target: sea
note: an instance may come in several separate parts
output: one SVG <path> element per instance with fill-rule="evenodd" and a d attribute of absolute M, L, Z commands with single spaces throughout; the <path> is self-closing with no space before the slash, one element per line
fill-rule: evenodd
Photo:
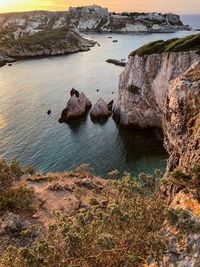
<path fill-rule="evenodd" d="M 138 47 L 152 41 L 160 39 L 166 40 L 170 38 L 187 36 L 198 32 L 181 31 L 174 33 L 150 34 L 139 35 L 127 34 L 90 34 L 85 37 L 96 40 L 101 45 L 93 47 L 90 51 L 64 56 L 24 60 L 14 63 L 11 67 L 7 66 L 0 68 L 0 158 L 10 161 L 15 158 L 19 160 L 22 165 L 31 165 L 44 174 L 51 171 L 61 171 L 72 170 L 83 163 L 89 164 L 96 174 L 106 177 L 111 170 L 118 169 L 122 175 L 126 170 L 136 176 L 142 172 L 151 173 L 158 168 L 164 171 L 168 156 L 161 142 L 156 137 L 155 133 L 150 131 L 141 131 L 130 129 L 124 129 L 116 125 L 112 118 L 103 124 L 93 123 L 88 115 L 70 124 L 59 124 L 58 120 L 69 98 L 69 94 L 72 87 L 86 94 L 93 104 L 101 97 L 108 101 L 117 99 L 119 74 L 123 71 L 123 67 L 106 63 L 107 58 L 122 59 L 127 59 L 129 54 Z M 200 28 L 200 15 L 186 15 L 182 16 L 184 23 L 189 24 L 195 29 Z M 119 42 L 113 43 L 110 35 Z M 51 115 L 47 115 L 48 109 L 52 111 Z"/>

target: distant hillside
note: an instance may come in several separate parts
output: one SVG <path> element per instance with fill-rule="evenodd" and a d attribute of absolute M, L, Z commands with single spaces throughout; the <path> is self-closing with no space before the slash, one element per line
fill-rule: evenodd
<path fill-rule="evenodd" d="M 43 29 L 56 28 L 66 26 L 76 27 L 79 31 L 111 32 L 173 32 L 179 30 L 189 30 L 190 27 L 183 25 L 179 15 L 169 13 L 163 14 L 154 12 L 154 13 L 125 12 L 121 13 L 109 12 L 107 8 L 101 8 L 100 6 L 92 5 L 94 6 L 69 8 L 69 11 L 63 12 L 35 11 L 29 12 L 0 14 L 0 28 L 4 29 L 7 28 L 12 28 L 15 36 L 17 36 L 22 33 L 32 33 Z"/>

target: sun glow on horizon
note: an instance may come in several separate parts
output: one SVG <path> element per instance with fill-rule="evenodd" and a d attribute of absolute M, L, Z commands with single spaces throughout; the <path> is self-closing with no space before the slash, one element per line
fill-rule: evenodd
<path fill-rule="evenodd" d="M 0 0 L 0 13 L 9 12 L 13 12 L 18 11 L 16 12 L 23 11 L 27 11 L 41 9 L 53 10 L 55 9 L 55 5 L 52 4 L 56 1 L 46 0 Z"/>
<path fill-rule="evenodd" d="M 163 1 L 157 0 L 139 0 L 141 1 L 135 0 L 106 0 L 108 1 L 100 0 L 40 0 L 0 0 L 0 13 L 25 11 L 38 10 L 63 11 L 67 10 L 69 6 L 82 6 L 96 4 L 106 7 L 108 7 L 110 11 L 118 11 L 116 12 L 125 11 L 152 12 L 164 12 L 187 13 L 200 13 L 200 0 L 179 0 L 175 1 L 173 0 L 169 0 L 163 4 Z"/>

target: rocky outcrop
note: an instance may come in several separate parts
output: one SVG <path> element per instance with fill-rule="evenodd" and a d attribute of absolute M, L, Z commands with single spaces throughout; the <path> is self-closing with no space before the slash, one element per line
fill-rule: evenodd
<path fill-rule="evenodd" d="M 191 29 L 187 26 L 183 25 L 178 15 L 170 13 L 164 14 L 154 12 L 152 13 L 122 12 L 124 13 L 109 13 L 107 8 L 103 8 L 94 4 L 93 6 L 77 7 L 79 8 L 74 7 L 69 9 L 70 23 L 81 31 L 89 31 L 112 32 L 172 32 L 185 29 L 186 30 Z"/>
<path fill-rule="evenodd" d="M 92 120 L 95 121 L 104 121 L 108 119 L 112 113 L 112 106 L 113 102 L 108 103 L 108 104 L 101 98 L 99 98 L 97 102 L 93 107 L 90 114 Z"/>
<path fill-rule="evenodd" d="M 52 29 L 44 30 L 34 33 L 30 35 L 21 35 L 16 39 L 12 37 L 12 32 L 8 35 L 4 35 L 0 39 L 0 46 L 1 46 L 0 50 L 3 54 L 14 58 L 44 56 L 51 56 L 69 54 L 81 51 L 86 51 L 90 49 L 95 43 L 94 41 L 90 41 L 82 37 L 76 32 L 66 27 L 61 27 L 57 29 Z"/>
<path fill-rule="evenodd" d="M 79 95 L 79 93 L 77 94 L 75 89 L 72 89 L 70 95 L 71 93 L 71 98 L 69 99 L 67 103 L 67 107 L 62 111 L 61 117 L 59 120 L 60 123 L 66 122 L 67 123 L 86 114 L 86 113 L 91 107 L 92 106 L 90 101 L 86 98 L 85 94 L 81 92 Z"/>
<path fill-rule="evenodd" d="M 119 91 L 117 103 L 114 109 L 114 119 L 121 124 L 125 126 L 132 126 L 141 128 L 156 127 L 162 128 L 162 113 L 169 83 L 176 78 L 182 73 L 186 71 L 191 65 L 199 59 L 199 55 L 194 51 L 187 51 L 185 52 L 170 52 L 153 54 L 140 56 L 136 55 L 130 56 L 125 68 L 123 72 L 121 73 L 119 81 Z"/>
<path fill-rule="evenodd" d="M 177 224 L 179 225 L 179 229 L 170 225 L 165 224 L 165 232 L 168 238 L 168 244 L 165 255 L 163 256 L 162 261 L 153 261 L 148 263 L 145 267 L 182 267 L 193 267 L 200 266 L 200 234 L 199 230 L 200 220 L 200 205 L 198 200 L 191 192 L 185 193 L 181 191 L 176 194 L 172 202 L 169 207 L 169 211 L 171 210 L 177 219 L 181 221 Z M 180 214 L 184 214 L 181 220 L 180 219 Z M 196 223 L 196 230 L 193 229 Z"/>
<path fill-rule="evenodd" d="M 119 60 L 113 59 L 109 59 L 105 61 L 108 63 L 109 63 L 119 66 L 125 67 L 126 66 L 126 62 L 121 61 Z"/>
<path fill-rule="evenodd" d="M 196 62 L 192 67 L 179 77 L 173 81 L 170 85 L 168 93 L 166 98 L 164 110 L 163 121 L 163 128 L 165 139 L 165 146 L 170 156 L 167 167 L 167 172 L 171 172 L 175 170 L 180 170 L 188 174 L 190 173 L 195 164 L 200 163 L 200 62 Z"/>
<path fill-rule="evenodd" d="M 108 9 L 95 5 L 91 6 L 70 8 L 68 12 L 57 12 L 39 11 L 15 13 L 4 14 L 0 14 L 0 30 L 2 29 L 6 33 L 8 29 L 12 29 L 12 37 L 17 38 L 25 34 L 32 34 L 44 30 L 55 29 L 71 26 L 76 28 L 80 31 L 111 32 L 173 32 L 179 30 L 189 30 L 191 27 L 183 25 L 178 15 L 170 13 L 163 14 L 154 12 L 150 13 L 125 12 L 121 13 L 109 13 Z"/>
<path fill-rule="evenodd" d="M 167 248 L 166 253 L 161 262 L 151 262 L 146 266 L 153 267 L 158 266 L 162 267 L 169 266 L 173 266 L 180 267 L 185 266 L 189 267 L 200 266 L 200 240 L 199 227 L 200 223 L 199 182 L 199 175 L 200 153 L 200 61 L 196 61 L 189 69 L 174 80 L 170 84 L 165 102 L 163 113 L 163 129 L 165 140 L 164 139 L 165 146 L 170 156 L 167 165 L 167 171 L 159 186 L 160 195 L 166 199 L 170 209 L 175 217 L 167 217 L 175 222 L 174 227 L 167 225 L 165 227 L 169 242 Z M 195 224 L 197 227 L 193 228 Z"/>
<path fill-rule="evenodd" d="M 0 67 L 4 66 L 6 63 L 10 63 L 9 64 L 15 61 L 14 59 L 7 56 L 2 53 L 0 53 Z"/>

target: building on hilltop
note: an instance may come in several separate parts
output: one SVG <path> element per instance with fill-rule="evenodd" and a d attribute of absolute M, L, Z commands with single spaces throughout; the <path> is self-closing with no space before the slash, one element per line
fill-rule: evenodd
<path fill-rule="evenodd" d="M 94 5 L 89 6 L 73 7 L 69 7 L 69 11 L 70 15 L 74 15 L 86 13 L 94 13 L 96 14 L 105 17 L 103 16 L 107 16 L 109 15 L 108 8 L 104 8 L 100 6 L 94 4 Z"/>

